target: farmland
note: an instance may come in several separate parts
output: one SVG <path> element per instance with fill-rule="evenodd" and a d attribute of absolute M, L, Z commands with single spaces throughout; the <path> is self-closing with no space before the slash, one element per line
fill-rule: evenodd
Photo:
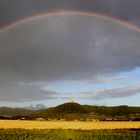
<path fill-rule="evenodd" d="M 9 120 L 0 120 L 0 128 L 8 129 L 9 128 L 14 128 L 31 129 L 80 129 L 85 130 L 102 129 L 125 129 L 136 128 L 140 128 L 140 122 L 118 122 L 120 121 L 114 122 L 113 121 L 107 122 L 93 122 L 75 121 L 33 121 Z"/>
<path fill-rule="evenodd" d="M 0 120 L 0 140 L 45 140 L 43 139 L 50 140 L 100 140 L 115 140 L 133 140 L 140 139 L 140 122 L 111 122 L 113 121 L 107 122 L 94 122 L 74 121 L 38 121 L 8 120 Z"/>
<path fill-rule="evenodd" d="M 22 109 L 1 108 L 0 114 L 1 118 L 0 123 L 0 140 L 115 140 L 140 140 L 140 125 L 139 116 L 140 112 L 139 108 L 133 108 L 125 106 L 115 107 L 105 107 L 87 106 L 83 106 L 79 104 L 75 103 L 66 103 L 56 107 L 34 111 L 30 111 Z"/>

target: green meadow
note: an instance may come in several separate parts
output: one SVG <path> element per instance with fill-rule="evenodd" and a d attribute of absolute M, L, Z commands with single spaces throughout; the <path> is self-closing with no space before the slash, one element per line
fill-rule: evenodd
<path fill-rule="evenodd" d="M 101 130 L 93 130 L 89 131 L 83 130 L 71 130 L 73 129 L 65 130 L 60 129 L 54 130 L 56 129 L 48 130 L 39 130 L 35 129 L 31 130 L 19 129 L 0 129 L 0 140 L 140 140 L 140 131 L 138 130 Z"/>

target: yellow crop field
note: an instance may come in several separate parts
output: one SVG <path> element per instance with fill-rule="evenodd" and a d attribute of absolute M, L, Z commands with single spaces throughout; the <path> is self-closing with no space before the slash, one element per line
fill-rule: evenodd
<path fill-rule="evenodd" d="M 140 122 L 91 122 L 71 121 L 29 121 L 13 120 L 0 120 L 0 128 L 5 128 L 3 129 L 11 128 L 15 128 L 32 129 L 64 129 L 80 129 L 84 130 L 101 129 L 123 129 L 136 128 L 140 128 Z"/>

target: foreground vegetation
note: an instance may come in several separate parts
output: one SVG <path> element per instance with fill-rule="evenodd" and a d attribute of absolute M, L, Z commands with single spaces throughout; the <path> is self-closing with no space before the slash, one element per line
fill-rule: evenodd
<path fill-rule="evenodd" d="M 16 129 L 0 129 L 0 140 L 140 140 L 140 131 L 124 130 L 113 130 L 115 131 L 109 130 L 96 130 L 92 131 L 74 130 L 64 130 L 60 129 L 56 130 L 34 130 Z"/>

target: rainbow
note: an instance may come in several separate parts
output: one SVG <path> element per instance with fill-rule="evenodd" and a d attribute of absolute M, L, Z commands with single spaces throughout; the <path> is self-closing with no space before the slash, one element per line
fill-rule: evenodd
<path fill-rule="evenodd" d="M 121 19 L 110 16 L 107 15 L 94 12 L 82 11 L 66 10 L 62 11 L 64 10 L 60 10 L 58 11 L 52 11 L 45 13 L 38 14 L 31 16 L 30 16 L 23 18 L 11 23 L 8 25 L 0 29 L 0 32 L 4 32 L 4 31 L 15 27 L 20 24 L 24 23 L 24 22 L 33 20 L 37 18 L 40 18 L 48 16 L 63 15 L 81 15 L 86 16 L 97 17 L 102 18 L 109 21 L 114 22 L 114 23 L 123 25 L 136 31 L 140 32 L 140 27 L 129 22 L 122 20 Z"/>

